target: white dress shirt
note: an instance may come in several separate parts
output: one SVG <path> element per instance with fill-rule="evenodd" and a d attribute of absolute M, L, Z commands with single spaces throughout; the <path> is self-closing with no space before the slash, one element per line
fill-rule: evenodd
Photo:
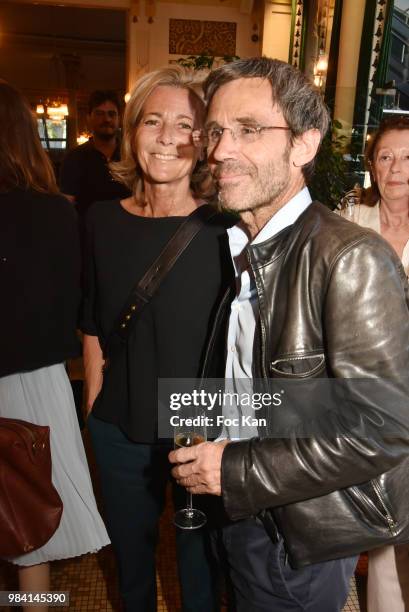
<path fill-rule="evenodd" d="M 254 278 L 246 254 L 246 248 L 249 243 L 249 238 L 240 223 L 228 230 L 229 245 L 235 271 L 237 294 L 231 305 L 231 310 L 228 327 L 227 342 L 227 354 L 225 374 L 226 380 L 226 391 L 239 394 L 252 392 L 252 369 L 254 340 L 256 327 L 259 317 L 257 294 Z M 259 244 L 269 239 L 288 226 L 293 224 L 302 213 L 311 204 L 311 196 L 306 186 L 276 213 L 267 223 L 250 244 Z M 258 435 L 257 426 L 243 424 L 243 416 L 257 417 L 257 413 L 249 406 L 238 405 L 229 403 L 223 407 L 224 427 L 221 437 L 235 440 L 253 437 Z M 226 424 L 226 419 L 232 419 L 232 424 Z"/>

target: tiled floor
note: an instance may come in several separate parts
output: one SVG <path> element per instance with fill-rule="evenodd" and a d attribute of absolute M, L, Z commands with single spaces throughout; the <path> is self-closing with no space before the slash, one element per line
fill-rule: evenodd
<path fill-rule="evenodd" d="M 70 591 L 70 604 L 69 609 L 76 612 L 120 612 L 120 607 L 115 575 L 114 559 L 110 547 L 95 555 L 86 555 L 80 558 L 63 561 L 54 562 L 52 570 L 52 590 Z M 175 562 L 171 549 L 167 548 L 172 539 L 169 535 L 172 530 L 167 529 L 168 534 L 163 534 L 158 561 L 158 612 L 178 612 L 180 608 L 180 601 L 175 569 Z M 0 590 L 12 590 L 16 588 L 15 575 L 11 568 L 0 564 Z M 343 612 L 359 612 L 360 609 L 357 600 L 355 584 L 352 584 L 350 597 Z M 9 609 L 0 606 L 3 611 Z M 10 612 L 17 608 L 10 608 Z"/>
<path fill-rule="evenodd" d="M 52 590 L 70 591 L 70 604 L 69 609 L 75 612 L 121 612 L 116 582 L 115 564 L 111 548 L 107 547 L 96 555 L 86 555 L 82 557 L 65 561 L 60 561 L 52 563 Z M 171 511 L 169 505 L 162 519 L 160 544 L 158 554 L 158 612 L 180 612 L 180 600 L 176 572 L 174 553 L 174 533 L 171 525 Z M 0 590 L 12 590 L 17 588 L 13 568 L 0 563 Z M 355 580 L 353 582 L 349 599 L 343 612 L 360 612 L 356 593 Z M 9 609 L 0 606 L 3 611 Z M 17 608 L 9 608 L 10 612 Z"/>
<path fill-rule="evenodd" d="M 114 556 L 109 546 L 95 555 L 88 555 L 78 558 L 52 563 L 52 590 L 70 591 L 70 604 L 69 609 L 74 612 L 121 612 L 117 587 Z M 174 535 L 174 529 L 172 525 L 172 509 L 170 503 L 168 503 L 161 521 L 160 541 L 157 558 L 158 606 L 158 612 L 180 612 L 180 598 L 176 570 Z M 15 572 L 13 567 L 0 562 L 0 590 L 13 590 L 17 589 Z M 359 612 L 355 581 L 352 582 L 350 597 L 343 612 Z M 92 456 L 88 450 L 92 473 Z M 8 610 L 7 607 L 0 606 L 0 610 Z M 18 608 L 8 608 L 11 612 Z"/>

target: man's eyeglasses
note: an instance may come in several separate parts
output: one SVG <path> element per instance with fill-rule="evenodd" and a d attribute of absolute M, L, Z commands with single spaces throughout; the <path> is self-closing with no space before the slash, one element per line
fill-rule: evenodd
<path fill-rule="evenodd" d="M 239 125 L 233 128 L 214 126 L 204 129 L 203 133 L 205 146 L 212 148 L 218 145 L 225 131 L 229 131 L 233 139 L 234 140 L 241 144 L 251 144 L 260 139 L 264 131 L 279 129 L 277 130 L 290 130 L 289 126 L 261 126 Z"/>

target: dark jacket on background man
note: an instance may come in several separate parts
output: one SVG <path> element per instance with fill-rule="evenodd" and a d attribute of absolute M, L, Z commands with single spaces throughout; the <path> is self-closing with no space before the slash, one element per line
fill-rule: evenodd
<path fill-rule="evenodd" d="M 324 412 L 327 435 L 276 437 L 287 416 L 285 406 L 266 413 L 267 425 L 260 438 L 239 441 L 225 446 L 222 463 L 222 495 L 227 514 L 234 520 L 258 514 L 273 539 L 281 533 L 292 565 L 298 567 L 331 559 L 346 557 L 379 545 L 379 535 L 391 536 L 390 543 L 409 540 L 409 495 L 406 485 L 409 466 L 409 309 L 407 281 L 399 259 L 386 242 L 378 235 L 340 218 L 318 203 L 313 203 L 293 224 L 265 242 L 248 247 L 248 256 L 256 282 L 260 316 L 254 353 L 254 378 L 308 381 L 318 378 L 354 379 L 376 379 L 377 391 L 348 405 L 338 405 L 337 413 Z M 400 433 L 400 439 L 368 435 L 363 417 L 375 414 L 386 424 L 393 423 Z M 296 395 L 302 425 L 311 425 L 312 414 L 302 408 L 306 396 Z M 351 431 L 338 436 L 340 415 L 347 413 Z M 217 338 L 217 326 L 226 314 L 220 310 L 212 338 Z M 206 363 L 212 362 L 210 345 Z"/>
<path fill-rule="evenodd" d="M 92 137 L 89 141 L 69 151 L 63 161 L 60 173 L 60 190 L 67 195 L 74 196 L 77 210 L 80 215 L 85 214 L 92 202 L 128 198 L 131 192 L 123 185 L 114 180 L 110 173 L 107 159 L 103 153 L 95 148 Z M 110 161 L 120 161 L 120 148 L 118 144 Z"/>

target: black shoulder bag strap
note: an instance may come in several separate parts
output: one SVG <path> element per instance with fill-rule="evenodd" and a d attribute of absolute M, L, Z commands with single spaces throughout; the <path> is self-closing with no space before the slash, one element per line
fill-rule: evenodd
<path fill-rule="evenodd" d="M 207 221 L 218 213 L 212 205 L 203 205 L 194 210 L 180 226 L 165 246 L 160 254 L 137 284 L 132 289 L 118 317 L 117 321 L 107 339 L 104 346 L 104 358 L 108 359 L 110 346 L 113 336 L 119 336 L 124 342 L 128 339 L 134 327 L 137 317 L 141 311 L 150 301 L 159 288 L 163 280 L 171 270 L 178 259 Z"/>

